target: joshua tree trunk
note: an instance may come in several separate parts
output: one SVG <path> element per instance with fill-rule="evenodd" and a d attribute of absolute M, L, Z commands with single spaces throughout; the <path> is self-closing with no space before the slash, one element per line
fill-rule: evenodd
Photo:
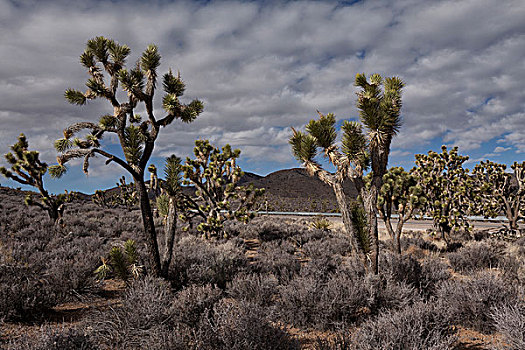
<path fill-rule="evenodd" d="M 352 252 L 357 256 L 359 256 L 359 250 L 358 243 L 355 236 L 355 230 L 352 223 L 351 216 L 346 197 L 343 190 L 342 184 L 338 182 L 334 182 L 332 185 L 340 211 L 341 211 L 343 223 L 346 231 L 350 238 L 352 248 Z"/>
<path fill-rule="evenodd" d="M 165 227 L 165 243 L 163 255 L 162 260 L 162 269 L 161 273 L 165 279 L 168 275 L 169 270 L 169 266 L 171 262 L 173 251 L 174 240 L 176 231 L 177 221 L 177 213 L 175 203 L 175 199 L 170 196 L 169 203 L 168 214 L 166 218 Z"/>
<path fill-rule="evenodd" d="M 150 265 L 152 269 L 153 275 L 157 277 L 161 276 L 161 269 L 160 258 L 155 227 L 154 223 L 153 214 L 148 195 L 148 192 L 143 179 L 135 178 L 135 185 L 139 198 L 142 217 L 144 229 L 147 245 L 149 252 L 148 256 Z"/>
<path fill-rule="evenodd" d="M 377 215 L 377 189 L 373 184 L 369 190 L 362 189 L 361 194 L 365 211 L 367 214 L 369 232 L 369 236 L 371 240 L 372 249 L 371 256 L 371 264 L 372 270 L 374 274 L 378 274 L 379 246 L 378 230 Z"/>
<path fill-rule="evenodd" d="M 506 216 L 509 221 L 509 228 L 512 230 L 517 230 L 518 228 L 518 224 L 517 224 L 519 217 L 519 205 L 520 201 L 519 198 L 516 200 L 514 200 L 514 203 L 510 203 L 506 198 L 504 198 L 505 208 L 505 212 Z"/>

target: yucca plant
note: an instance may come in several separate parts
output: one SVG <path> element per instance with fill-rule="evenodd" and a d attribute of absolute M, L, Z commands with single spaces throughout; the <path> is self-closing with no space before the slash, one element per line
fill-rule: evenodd
<path fill-rule="evenodd" d="M 369 79 L 363 74 L 356 74 L 355 85 L 359 88 L 356 104 L 360 114 L 360 121 L 344 121 L 341 127 L 343 134 L 341 146 L 336 143 L 337 136 L 335 114 L 324 115 L 318 111 L 319 118 L 311 120 L 306 126 L 306 133 L 294 129 L 290 142 L 294 156 L 302 163 L 310 175 L 317 177 L 333 189 L 342 217 L 344 226 L 349 236 L 354 254 L 361 256 L 364 261 L 368 261 L 367 253 L 361 248 L 363 245 L 358 242 L 360 234 L 352 223 L 352 217 L 348 200 L 343 190 L 344 179 L 350 179 L 356 187 L 361 198 L 360 202 L 367 215 L 368 235 L 372 246 L 371 269 L 378 274 L 379 245 L 377 223 L 377 199 L 387 166 L 391 142 L 401 126 L 401 94 L 404 83 L 397 77 L 383 78 L 378 74 L 371 75 Z M 322 154 L 336 169 L 335 174 L 328 173 L 315 159 L 318 154 Z M 367 186 L 364 180 L 364 171 L 370 170 L 370 180 Z"/>
<path fill-rule="evenodd" d="M 136 247 L 136 241 L 129 239 L 124 244 L 124 249 L 118 246 L 112 247 L 109 253 L 109 258 L 101 257 L 102 264 L 94 271 L 98 279 L 103 280 L 113 274 L 117 277 L 127 282 L 132 277 L 136 279 L 143 273 L 143 267 L 139 263 L 139 256 Z"/>
<path fill-rule="evenodd" d="M 165 113 L 160 119 L 157 115 L 158 111 L 154 106 L 154 95 L 157 87 L 158 70 L 161 58 L 156 45 L 149 45 L 142 54 L 136 65 L 130 69 L 126 68 L 126 60 L 131 51 L 129 47 L 107 38 L 99 36 L 88 41 L 84 52 L 80 57 L 80 62 L 90 76 L 86 83 L 87 90 L 84 92 L 70 88 L 65 91 L 65 98 L 72 104 L 85 105 L 88 101 L 99 98 L 106 100 L 110 106 L 112 113 L 101 116 L 97 122 L 83 122 L 72 124 L 64 130 L 64 138 L 55 141 L 55 147 L 60 154 L 58 158 L 59 164 L 53 168 L 53 174 L 58 177 L 66 171 L 65 164 L 72 159 L 83 158 L 83 171 L 87 174 L 91 158 L 99 155 L 106 159 L 106 164 L 113 162 L 119 165 L 132 176 L 139 201 L 142 215 L 145 239 L 148 247 L 148 259 L 154 275 L 161 276 L 161 263 L 152 211 L 144 178 L 145 172 L 161 129 L 171 124 L 176 118 L 186 123 L 192 122 L 203 110 L 203 103 L 197 99 L 185 105 L 180 99 L 184 95 L 185 85 L 179 74 L 174 75 L 170 69 L 162 78 L 162 88 L 166 91 L 161 103 Z M 112 153 L 105 148 L 101 138 L 108 133 L 113 134 L 118 138 L 124 158 L 117 153 Z M 134 111 L 139 108 L 144 108 L 147 117 L 144 121 Z M 86 137 L 74 137 L 82 131 L 88 131 Z M 119 92 L 119 87 L 126 94 L 124 99 Z"/>
<path fill-rule="evenodd" d="M 325 231 L 329 231 L 331 226 L 331 222 L 325 218 L 321 216 L 318 216 L 314 218 L 310 225 L 311 225 L 312 228 Z"/>

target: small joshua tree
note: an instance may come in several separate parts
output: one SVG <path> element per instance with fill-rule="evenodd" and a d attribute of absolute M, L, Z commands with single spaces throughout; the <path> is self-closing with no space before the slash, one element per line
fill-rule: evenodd
<path fill-rule="evenodd" d="M 222 150 L 211 145 L 208 140 L 196 140 L 194 149 L 195 159 L 187 158 L 186 163 L 183 168 L 185 184 L 196 186 L 195 198 L 187 197 L 186 202 L 186 207 L 194 212 L 186 211 L 183 216 L 185 220 L 189 220 L 192 216 L 198 216 L 205 220 L 196 227 L 207 238 L 224 235 L 224 221 L 235 219 L 239 221 L 246 222 L 255 216 L 252 210 L 258 198 L 264 194 L 264 189 L 256 189 L 251 185 L 247 187 L 236 186 L 242 175 L 241 168 L 235 164 L 241 150 L 232 150 L 230 145 L 226 145 Z"/>
<path fill-rule="evenodd" d="M 488 161 L 481 162 L 474 167 L 473 172 L 477 192 L 475 199 L 477 205 L 476 212 L 487 217 L 495 217 L 503 212 L 509 221 L 509 228 L 512 230 L 518 230 L 518 221 L 525 207 L 525 162 L 520 163 L 514 162 L 511 167 L 513 171 L 513 174 L 505 172 L 506 165 Z"/>
<path fill-rule="evenodd" d="M 434 224 L 439 230 L 443 239 L 448 243 L 448 238 L 451 231 L 462 228 L 468 231 L 470 228 L 466 216 L 474 210 L 472 198 L 473 179 L 468 176 L 468 169 L 463 169 L 463 163 L 468 160 L 469 156 L 462 156 L 458 154 L 458 148 L 454 147 L 452 150 L 448 151 L 446 146 L 442 146 L 442 153 L 438 153 L 430 150 L 427 155 L 421 154 L 416 154 L 416 167 L 411 171 L 418 179 L 418 183 L 427 198 L 426 204 L 424 210 L 433 217 Z"/>
<path fill-rule="evenodd" d="M 37 206 L 48 212 L 49 217 L 56 223 L 59 223 L 62 217 L 64 209 L 64 203 L 68 202 L 71 198 L 71 194 L 67 192 L 59 195 L 52 195 L 44 188 L 43 177 L 48 170 L 47 164 L 39 161 L 39 151 L 28 151 L 28 141 L 23 133 L 18 137 L 18 141 L 11 147 L 12 152 L 6 154 L 5 157 L 11 166 L 10 170 L 0 166 L 0 173 L 4 176 L 24 185 L 28 185 L 37 188 L 40 194 L 40 201 L 34 200 L 32 195 L 28 194 L 25 199 L 25 204 Z"/>
<path fill-rule="evenodd" d="M 177 218 L 179 209 L 183 208 L 182 179 L 182 169 L 181 158 L 173 155 L 166 159 L 165 170 L 164 168 L 165 180 L 162 186 L 162 193 L 156 200 L 158 211 L 163 218 L 164 226 L 164 249 L 161 264 L 163 275 L 167 275 L 170 263 L 172 258 L 173 248 L 177 225 Z"/>
<path fill-rule="evenodd" d="M 87 122 L 76 123 L 64 129 L 64 138 L 55 142 L 56 149 L 61 153 L 58 158 L 59 165 L 55 167 L 53 173 L 58 177 L 66 171 L 65 164 L 72 159 L 84 157 L 83 170 L 87 174 L 90 158 L 100 155 L 106 159 L 106 164 L 113 162 L 119 165 L 132 176 L 139 199 L 147 245 L 149 250 L 148 259 L 154 275 L 161 275 L 161 266 L 153 215 L 144 178 L 145 172 L 161 128 L 170 125 L 176 118 L 189 124 L 203 111 L 202 101 L 196 100 L 184 105 L 179 99 L 184 94 L 185 86 L 179 75 L 174 75 L 171 70 L 163 76 L 162 88 L 166 91 L 161 103 L 166 113 L 162 118 L 157 118 L 153 103 L 157 85 L 158 69 L 161 57 L 155 45 L 149 45 L 143 53 L 134 68 L 125 69 L 125 61 L 130 52 L 129 47 L 103 37 L 97 37 L 88 41 L 86 49 L 80 57 L 80 62 L 86 69 L 90 77 L 86 83 L 87 88 L 86 92 L 70 89 L 66 90 L 65 97 L 71 104 L 82 105 L 93 99 L 100 98 L 107 100 L 111 106 L 112 114 L 101 116 L 97 123 Z M 116 135 L 124 154 L 123 158 L 104 149 L 100 139 L 107 133 Z M 143 121 L 134 111 L 140 107 L 144 107 L 148 119 Z M 118 93 L 119 85 L 126 94 L 126 99 L 121 100 Z M 89 132 L 83 137 L 73 137 L 83 130 Z"/>
<path fill-rule="evenodd" d="M 152 195 L 155 199 L 159 194 L 160 196 L 160 187 L 158 179 L 157 170 L 156 165 L 152 164 L 148 167 L 148 171 L 150 172 L 150 179 L 149 188 Z"/>
<path fill-rule="evenodd" d="M 98 205 L 103 208 L 114 208 L 118 206 L 124 206 L 130 211 L 137 205 L 138 201 L 137 197 L 137 193 L 132 183 L 128 184 L 126 182 L 125 176 L 123 176 L 119 179 L 119 183 L 116 183 L 118 189 L 118 193 L 114 193 L 110 194 L 106 191 L 96 190 L 94 195 L 92 197 L 92 202 Z"/>
<path fill-rule="evenodd" d="M 401 255 L 401 247 L 400 240 L 404 223 L 412 217 L 413 211 L 426 203 L 426 198 L 423 193 L 421 188 L 417 183 L 417 178 L 413 175 L 407 172 L 401 167 L 392 167 L 383 177 L 383 183 L 378 198 L 378 209 L 381 217 L 384 222 L 388 232 L 393 240 L 396 251 Z M 394 230 L 391 219 L 393 210 L 398 216 L 398 222 Z"/>
<path fill-rule="evenodd" d="M 401 126 L 400 110 L 402 105 L 401 94 L 404 84 L 398 77 L 384 78 L 377 74 L 373 74 L 368 81 L 364 74 L 356 74 L 355 85 L 361 89 L 357 94 L 357 107 L 360 112 L 361 123 L 345 121 L 342 126 L 343 134 L 341 149 L 335 142 L 337 135 L 335 125 L 335 116 L 331 114 L 324 115 L 318 112 L 320 118 L 309 122 L 306 126 L 307 133 L 294 130 L 290 142 L 295 157 L 302 162 L 309 174 L 316 177 L 333 188 L 342 215 L 344 227 L 349 235 L 354 254 L 363 255 L 369 239 L 373 248 L 371 258 L 373 272 L 378 273 L 379 242 L 377 224 L 377 199 L 383 176 L 386 172 L 391 142 Z M 345 178 L 349 178 L 355 185 L 360 195 L 362 205 L 367 215 L 368 229 L 368 238 L 364 240 L 352 223 L 352 217 L 348 200 L 344 193 L 342 184 Z M 314 158 L 320 151 L 336 168 L 335 174 L 328 173 Z M 370 167 L 371 177 L 368 187 L 364 182 L 363 172 Z"/>

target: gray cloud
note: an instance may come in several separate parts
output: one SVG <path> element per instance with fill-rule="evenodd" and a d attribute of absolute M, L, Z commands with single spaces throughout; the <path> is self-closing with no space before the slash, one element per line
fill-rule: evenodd
<path fill-rule="evenodd" d="M 347 7 L 334 2 L 262 2 L 218 1 L 205 4 L 197 2 L 176 2 L 36 1 L 32 3 L 0 0 L 0 117 L 3 127 L 0 131 L 0 149 L 3 154 L 21 131 L 27 134 L 31 144 L 41 150 L 44 160 L 53 161 L 52 141 L 59 137 L 65 125 L 85 119 L 94 120 L 109 110 L 103 101 L 80 107 L 68 105 L 61 96 L 67 87 L 83 88 L 86 75 L 78 63 L 78 56 L 83 51 L 86 40 L 97 35 L 109 36 L 133 48 L 129 63 L 133 64 L 148 43 L 157 43 L 163 56 L 161 74 L 170 67 L 180 71 L 187 85 L 186 99 L 201 98 L 205 103 L 205 113 L 193 124 L 171 126 L 162 132 L 154 156 L 162 157 L 174 152 L 187 155 L 195 138 L 209 138 L 220 145 L 229 143 L 242 149 L 246 162 L 256 169 L 267 169 L 264 164 L 281 165 L 295 164 L 287 143 L 291 126 L 300 127 L 315 115 L 315 110 L 335 113 L 340 118 L 356 118 L 354 76 L 359 72 L 399 75 L 407 84 L 404 95 L 403 128 L 394 142 L 393 156 L 405 157 L 409 154 L 425 152 L 436 139 L 466 151 L 478 149 L 488 142 L 499 140 L 499 147 L 509 148 L 519 155 L 525 152 L 525 90 L 522 85 L 525 80 L 525 5 L 519 0 L 415 1 L 364 1 Z"/>

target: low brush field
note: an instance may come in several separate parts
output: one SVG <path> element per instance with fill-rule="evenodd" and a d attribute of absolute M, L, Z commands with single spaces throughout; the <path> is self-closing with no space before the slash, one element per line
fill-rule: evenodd
<path fill-rule="evenodd" d="M 128 239 L 135 240 L 144 265 L 145 244 L 142 238 L 142 228 L 139 210 L 103 209 L 90 202 L 78 200 L 68 204 L 62 226 L 55 228 L 41 209 L 23 206 L 23 194 L 13 189 L 0 188 L 0 348 L 9 349 L 366 349 L 525 349 L 525 239 L 507 240 L 480 234 L 458 234 L 447 252 L 442 243 L 427 233 L 408 232 L 402 240 L 403 255 L 396 255 L 386 237 L 382 242 L 379 275 L 370 275 L 364 269 L 362 263 L 350 257 L 350 245 L 337 224 L 321 230 L 312 227 L 313 218 L 291 219 L 259 216 L 248 224 L 232 223 L 227 225 L 228 240 L 204 240 L 191 230 L 179 233 L 168 280 L 156 279 L 148 276 L 148 265 L 140 277 L 122 281 L 110 275 L 104 280 L 97 280 L 94 271 L 108 255 L 111 247 L 122 245 Z M 158 218 L 158 234 L 162 235 L 162 221 Z"/>

